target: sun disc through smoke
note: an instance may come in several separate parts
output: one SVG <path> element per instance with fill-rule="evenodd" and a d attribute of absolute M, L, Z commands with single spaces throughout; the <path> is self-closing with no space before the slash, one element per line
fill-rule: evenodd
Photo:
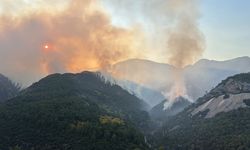
<path fill-rule="evenodd" d="M 50 47 L 46 44 L 45 46 L 44 44 L 44 48 L 47 49 Z"/>
<path fill-rule="evenodd" d="M 50 43 L 45 43 L 47 44 L 43 44 L 42 49 L 44 52 L 55 52 L 56 50 L 54 46 L 55 45 L 53 45 Z"/>

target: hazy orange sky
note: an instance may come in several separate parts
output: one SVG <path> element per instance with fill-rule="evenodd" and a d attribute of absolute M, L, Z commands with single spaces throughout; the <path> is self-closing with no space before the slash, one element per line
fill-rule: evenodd
<path fill-rule="evenodd" d="M 250 25 L 249 15 L 250 1 L 245 1 L 237 2 L 233 0 L 222 0 L 219 2 L 215 0 L 192 0 L 188 1 L 184 0 L 112 0 L 52 0 L 48 1 L 40 0 L 0 0 L 0 73 L 4 73 L 14 79 L 18 79 L 20 75 L 23 77 L 21 82 L 34 81 L 50 73 L 59 72 L 79 72 L 85 70 L 89 70 L 104 69 L 109 70 L 111 65 L 117 62 L 131 58 L 140 58 L 152 60 L 158 62 L 170 63 L 176 66 L 181 67 L 193 63 L 199 59 L 203 58 L 223 60 L 240 56 L 250 56 L 249 44 L 250 34 L 248 29 Z M 182 59 L 177 61 L 177 57 Z"/>
<path fill-rule="evenodd" d="M 207 1 L 203 0 L 200 3 L 201 17 L 199 21 L 201 29 L 206 38 L 206 50 L 203 56 L 205 58 L 211 59 L 224 60 L 240 56 L 249 56 L 250 54 L 249 46 L 248 42 L 250 38 L 250 34 L 248 28 L 250 25 L 249 13 L 250 7 L 250 1 L 244 0 L 239 2 L 234 0 L 223 0 L 219 1 L 215 0 L 211 0 Z M 40 0 L 1 0 L 0 5 L 0 13 L 3 14 L 23 15 L 37 11 L 46 11 L 55 12 L 59 11 L 69 4 L 69 0 L 52 0 L 48 1 Z M 122 0 L 118 3 L 129 3 L 130 12 L 125 11 L 116 5 L 112 5 L 109 0 L 101 0 L 107 12 L 109 12 L 112 18 L 112 23 L 116 25 L 126 26 L 128 24 L 136 22 L 142 24 L 150 30 L 150 25 L 146 23 L 145 16 L 141 15 L 142 11 L 138 8 L 144 5 L 139 2 L 132 2 L 129 0 Z M 153 50 L 148 52 L 147 58 L 152 60 L 164 62 L 165 60 L 162 55 L 156 54 Z"/>

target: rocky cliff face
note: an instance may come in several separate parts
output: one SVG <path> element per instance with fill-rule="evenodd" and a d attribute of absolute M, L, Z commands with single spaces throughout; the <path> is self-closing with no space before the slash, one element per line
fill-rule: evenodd
<path fill-rule="evenodd" d="M 226 81 L 223 82 L 225 83 L 220 84 L 218 87 L 211 91 L 214 92 L 218 92 L 216 91 L 224 93 L 238 94 L 244 92 L 250 92 L 250 83 L 239 81 L 232 78 L 231 78 Z"/>
<path fill-rule="evenodd" d="M 230 77 L 225 80 L 224 80 L 208 93 L 206 95 L 199 99 L 197 104 L 199 105 L 200 104 L 208 101 L 212 99 L 212 98 L 216 98 L 223 95 L 225 99 L 230 97 L 230 94 L 234 94 L 232 95 L 243 93 L 250 93 L 250 73 L 243 73 L 245 74 L 241 74 Z"/>
<path fill-rule="evenodd" d="M 207 113 L 203 116 L 206 118 L 211 118 L 215 116 L 217 114 L 223 112 L 227 112 L 238 109 L 238 108 L 242 108 L 249 107 L 245 104 L 245 100 L 246 100 L 250 99 L 250 93 L 242 93 L 240 94 L 230 94 L 226 96 L 223 96 L 223 95 L 216 98 L 213 98 L 198 107 L 191 112 L 192 116 L 194 116 L 200 113 L 201 112 L 205 112 Z"/>
<path fill-rule="evenodd" d="M 250 142 L 250 130 L 249 126 L 250 122 L 250 73 L 246 73 L 242 74 L 239 74 L 228 78 L 222 82 L 203 97 L 180 113 L 166 121 L 159 130 L 154 133 L 154 136 L 158 138 L 157 142 L 166 149 L 202 149 L 209 150 L 232 149 L 248 149 Z"/>
<path fill-rule="evenodd" d="M 245 100 L 250 99 L 250 81 L 249 79 L 250 73 L 244 73 L 246 74 L 241 74 L 231 77 L 227 78 L 227 79 L 222 81 L 222 82 L 203 97 L 199 99 L 198 103 L 196 104 L 196 108 L 191 111 L 192 116 L 196 115 L 202 112 L 207 112 L 205 114 L 203 113 L 204 118 L 209 118 L 213 117 L 217 114 L 222 112 L 226 112 L 240 108 L 247 107 L 247 106 L 244 101 Z"/>

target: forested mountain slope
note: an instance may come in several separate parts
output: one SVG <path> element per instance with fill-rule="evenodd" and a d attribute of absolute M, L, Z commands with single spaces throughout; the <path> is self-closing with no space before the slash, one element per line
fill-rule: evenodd
<path fill-rule="evenodd" d="M 87 150 L 93 149 L 97 150 L 124 149 L 148 149 L 140 129 L 146 128 L 149 118 L 146 111 L 144 111 L 145 103 L 118 86 L 103 82 L 101 78 L 96 73 L 86 72 L 78 74 L 57 74 L 51 75 L 39 81 L 23 91 L 16 97 L 0 105 L 0 149 L 5 150 L 12 148 L 17 148 L 25 150 L 33 149 L 54 150 L 72 149 Z"/>

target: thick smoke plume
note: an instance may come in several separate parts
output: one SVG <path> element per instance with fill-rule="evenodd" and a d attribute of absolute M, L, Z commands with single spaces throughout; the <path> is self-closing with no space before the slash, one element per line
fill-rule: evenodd
<path fill-rule="evenodd" d="M 170 63 L 178 68 L 182 68 L 186 66 L 187 65 L 194 63 L 196 61 L 201 57 L 204 50 L 204 41 L 203 36 L 200 31 L 198 27 L 198 23 L 197 23 L 199 16 L 197 5 L 197 0 L 169 0 L 169 4 L 170 2 L 175 8 L 172 9 L 173 13 L 176 14 L 175 19 L 175 23 L 174 27 L 170 28 L 169 37 L 167 41 L 167 44 L 169 52 L 170 58 L 169 56 L 169 61 Z"/>
<path fill-rule="evenodd" d="M 171 105 L 177 97 L 182 96 L 187 97 L 185 85 L 185 81 L 183 78 L 182 71 L 185 66 L 192 64 L 198 60 L 202 56 L 204 49 L 204 40 L 203 36 L 198 27 L 198 20 L 200 16 L 199 9 L 199 0 L 136 0 L 138 1 L 130 0 L 123 1 L 111 0 L 105 0 L 116 7 L 112 7 L 111 11 L 118 13 L 121 16 L 130 16 L 130 19 L 125 20 L 127 24 L 131 24 L 131 22 L 143 23 L 145 30 L 149 31 L 147 45 L 154 54 L 150 53 L 148 54 L 152 55 L 157 54 L 158 58 L 160 59 L 164 58 L 166 62 L 176 67 L 170 75 L 166 73 L 166 78 L 173 77 L 172 89 L 170 90 L 163 91 L 163 93 L 170 102 L 169 104 Z M 139 77 L 141 78 L 137 80 L 143 80 L 143 77 Z M 158 56 L 161 55 L 162 57 Z"/>
<path fill-rule="evenodd" d="M 2 3 L 4 10 L 1 14 L 0 19 L 0 72 L 26 85 L 41 78 L 41 77 L 51 73 L 60 72 L 80 72 L 84 70 L 98 70 L 96 69 L 108 70 L 113 63 L 126 59 L 132 56 L 136 57 L 136 48 L 140 33 L 136 28 L 125 29 L 111 25 L 111 21 L 109 16 L 102 8 L 98 1 L 94 0 L 71 0 L 64 7 L 59 10 L 42 9 L 26 10 L 24 6 L 23 15 L 13 14 L 8 10 L 13 10 L 18 4 L 8 1 Z"/>
<path fill-rule="evenodd" d="M 200 16 L 198 8 L 199 0 L 121 0 L 53 0 L 49 1 L 37 0 L 32 1 L 20 0 L 17 2 L 6 0 L 1 0 L 0 5 L 0 72 L 15 80 L 27 85 L 51 73 L 60 72 L 80 72 L 86 70 L 94 71 L 99 70 L 103 70 L 117 77 L 123 78 L 124 73 L 111 67 L 116 62 L 130 58 L 146 58 L 169 63 L 175 67 L 175 69 L 170 68 L 166 72 L 173 70 L 171 74 L 166 73 L 166 78 L 173 78 L 172 89 L 166 88 L 165 92 L 162 87 L 159 88 L 170 102 L 173 103 L 176 97 L 186 95 L 185 82 L 182 71 L 184 66 L 194 63 L 202 55 L 204 47 L 204 39 L 198 27 L 198 20 Z M 152 83 L 146 82 L 154 73 L 153 67 L 146 71 L 141 71 L 142 75 L 133 79 L 138 83 L 148 83 L 153 86 L 157 86 L 156 82 Z M 166 80 L 157 78 L 159 83 L 167 81 Z M 129 75 L 134 73 L 128 69 Z M 143 70 L 143 68 L 138 68 L 138 70 Z"/>
<path fill-rule="evenodd" d="M 173 73 L 175 77 L 175 81 L 172 90 L 168 93 L 169 103 L 164 106 L 169 107 L 177 97 L 182 96 L 188 98 L 186 93 L 185 82 L 183 78 L 182 72 L 182 68 L 197 61 L 201 56 L 203 52 L 204 48 L 204 41 L 203 36 L 200 31 L 198 27 L 198 23 L 197 23 L 199 15 L 198 8 L 197 9 L 198 1 L 196 0 L 169 0 L 169 4 L 170 2 L 172 7 L 172 13 L 175 14 L 175 26 L 170 29 L 169 36 L 167 43 L 168 48 L 170 56 L 168 61 L 177 68 Z"/>

